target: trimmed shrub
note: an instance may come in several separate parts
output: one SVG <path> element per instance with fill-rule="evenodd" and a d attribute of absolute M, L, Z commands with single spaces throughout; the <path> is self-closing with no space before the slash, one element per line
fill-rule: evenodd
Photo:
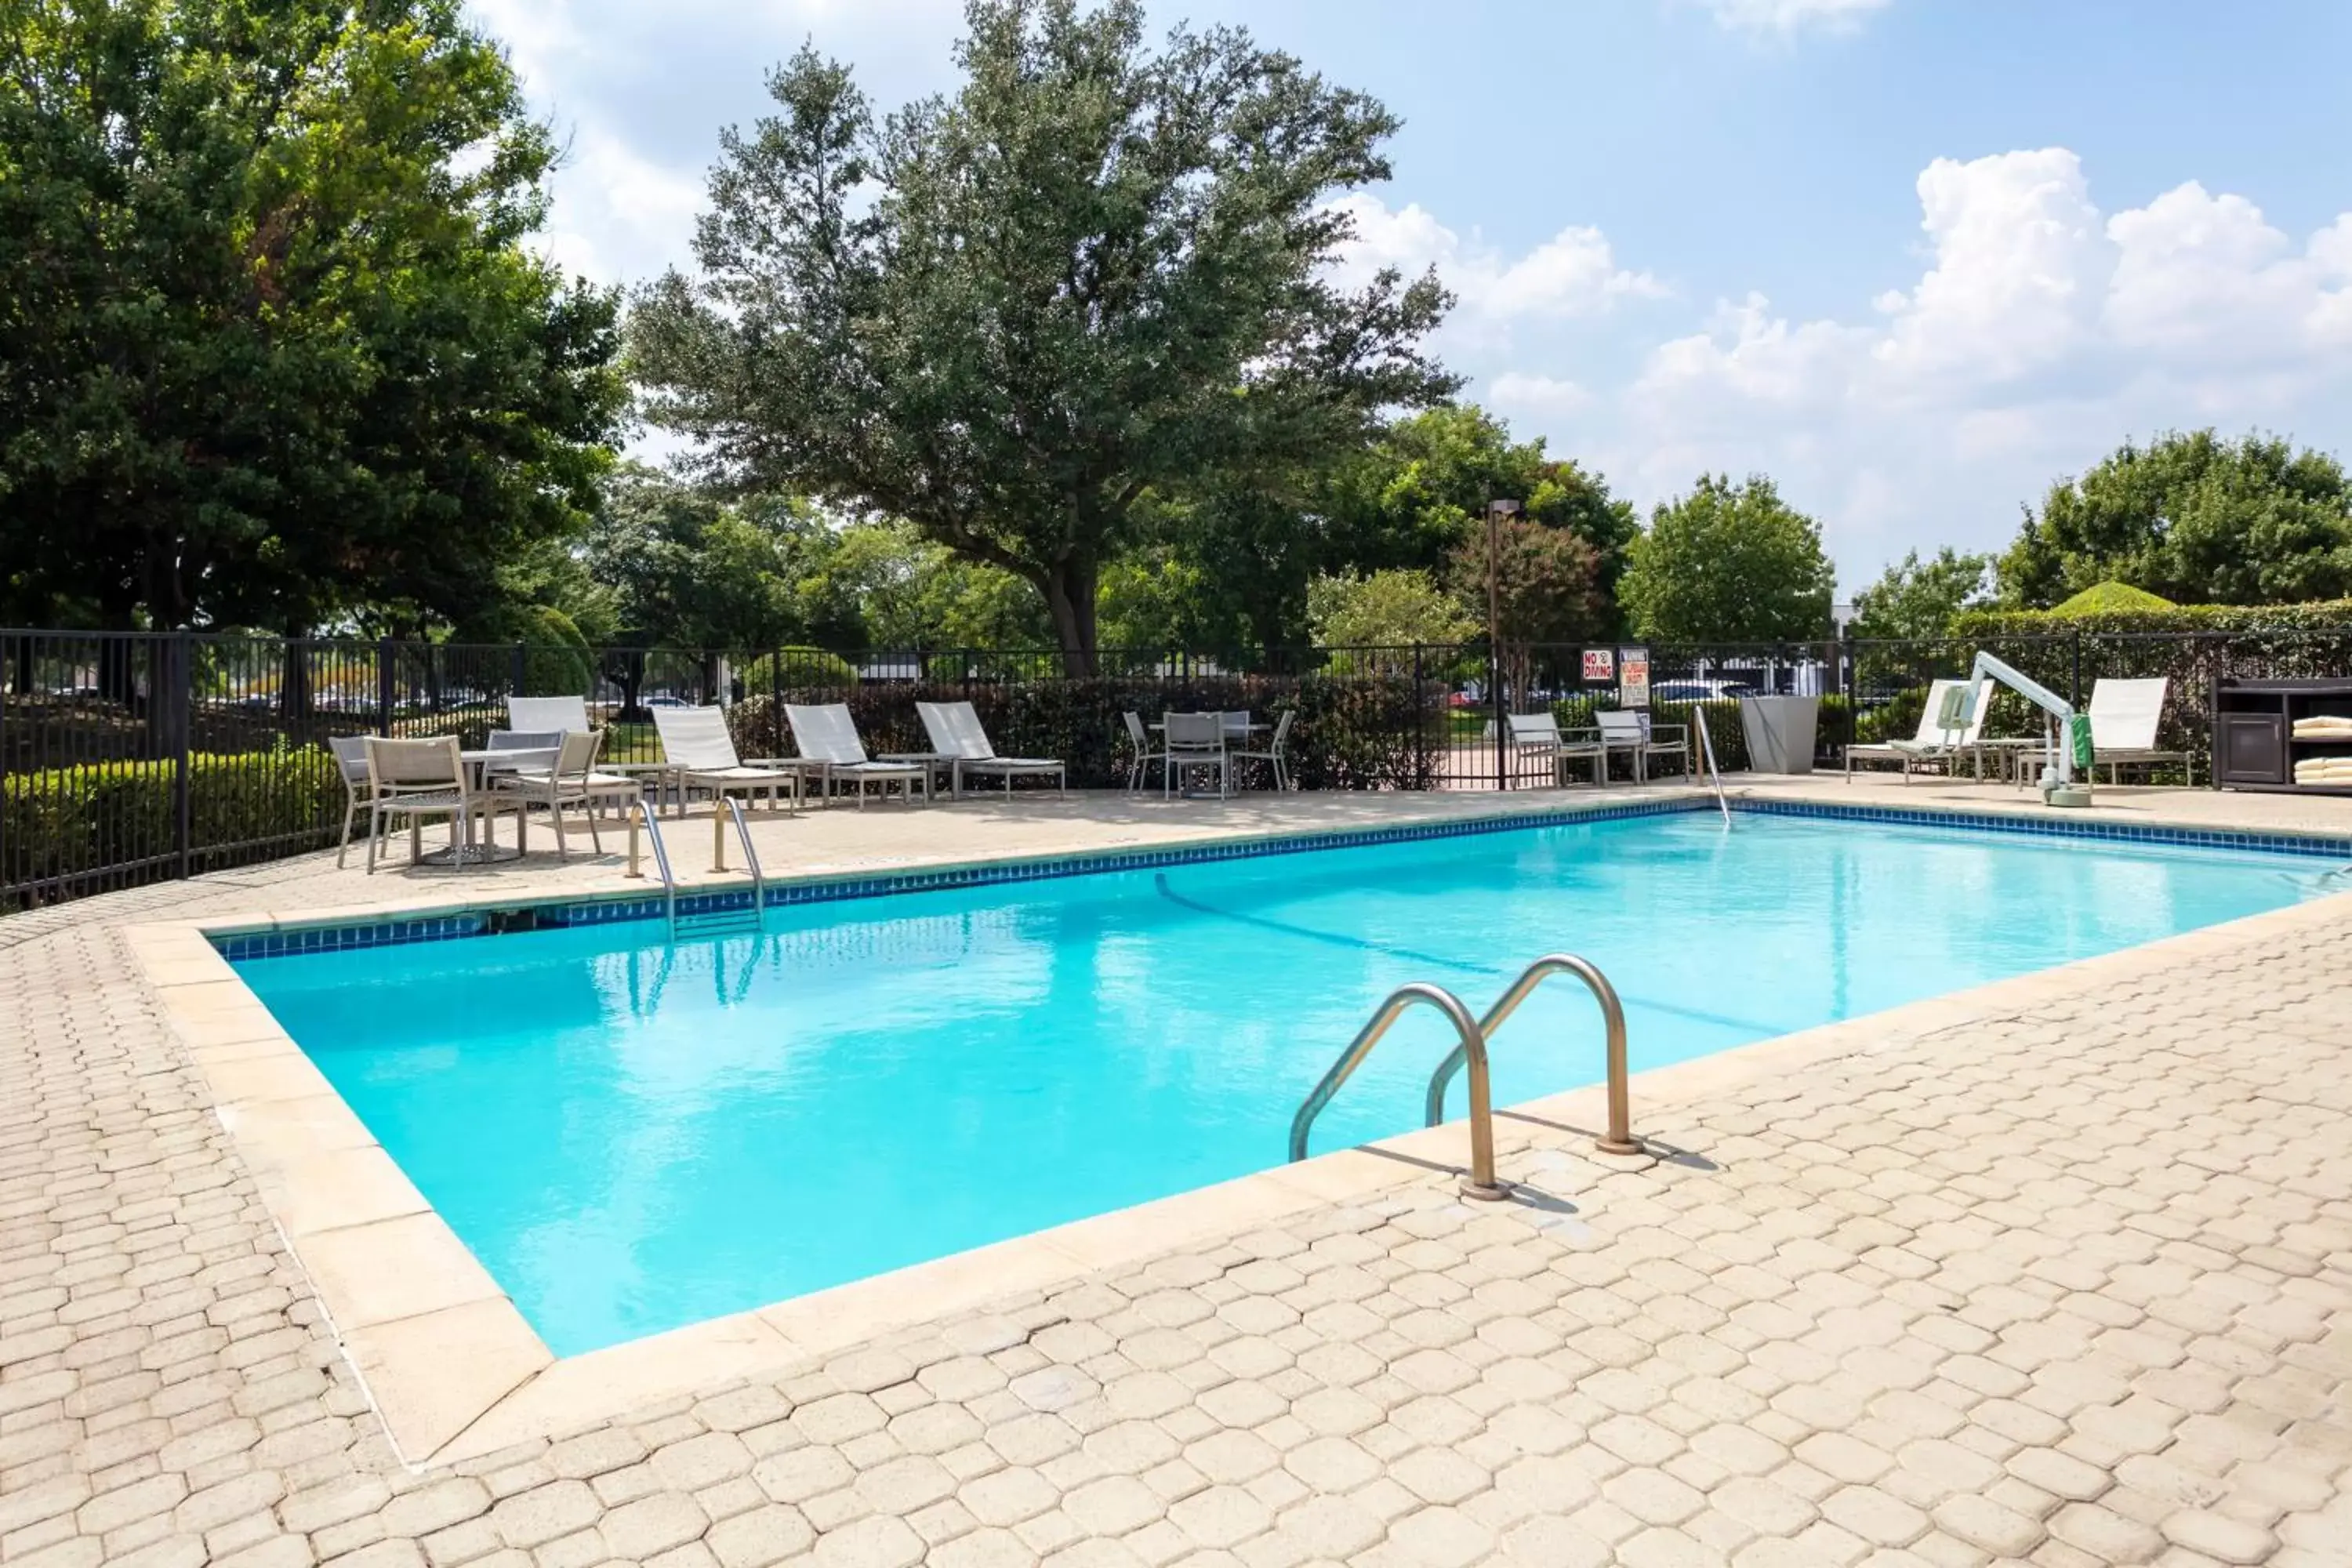
<path fill-rule="evenodd" d="M 845 658 L 811 647 L 788 647 L 752 659 L 735 673 L 746 699 L 772 696 L 779 689 L 791 698 L 803 693 L 822 694 L 824 700 L 835 700 L 841 690 L 860 685 L 858 671 Z"/>
<path fill-rule="evenodd" d="M 6 852 L 0 884 L 64 883 L 29 898 L 69 897 L 73 880 L 177 853 L 173 764 L 169 759 L 103 763 L 0 775 L 0 843 Z M 278 856 L 323 842 L 340 819 L 346 795 L 331 752 L 305 745 L 236 755 L 192 754 L 189 763 L 190 848 L 192 866 L 199 870 Z"/>

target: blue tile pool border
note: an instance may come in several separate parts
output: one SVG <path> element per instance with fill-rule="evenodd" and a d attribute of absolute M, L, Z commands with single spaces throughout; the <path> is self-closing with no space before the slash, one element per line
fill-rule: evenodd
<path fill-rule="evenodd" d="M 1375 827 L 1298 833 L 1194 845 L 1169 846 L 774 883 L 767 890 L 768 907 L 802 905 L 1229 860 L 1665 816 L 1715 808 L 1704 795 L 1666 799 Z M 1972 831 L 2284 854 L 2352 861 L 2352 837 L 2201 828 L 1923 807 L 1851 805 L 1732 796 L 1731 808 L 1740 813 Z M 572 900 L 365 922 L 213 935 L 208 940 L 231 963 L 541 930 L 659 920 L 666 911 L 661 897 Z M 743 890 L 679 894 L 676 910 L 680 917 L 750 909 L 752 894 Z"/>

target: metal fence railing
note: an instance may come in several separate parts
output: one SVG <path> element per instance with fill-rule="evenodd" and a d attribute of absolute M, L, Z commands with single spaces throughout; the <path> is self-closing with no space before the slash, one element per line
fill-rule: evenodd
<path fill-rule="evenodd" d="M 1615 670 L 1593 679 L 1584 647 L 1506 645 L 1269 650 L 1104 649 L 1090 674 L 1072 675 L 1054 649 L 692 650 L 281 638 L 187 633 L 0 631 L 0 910 L 268 859 L 331 843 L 345 800 L 327 740 L 358 733 L 455 734 L 472 746 L 504 721 L 508 696 L 582 694 L 615 763 L 656 759 L 655 709 L 722 702 L 745 757 L 791 753 L 785 703 L 846 702 L 871 752 L 925 750 L 918 700 L 971 700 L 1000 752 L 1062 758 L 1076 788 L 1113 785 L 1127 776 L 1126 710 L 1295 710 L 1287 770 L 1296 787 L 1316 790 L 1507 790 L 1551 784 L 1551 760 L 1510 745 L 1500 715 L 1545 709 L 1573 728 L 1618 701 Z M 1982 646 L 2082 703 L 2101 677 L 2162 675 L 2172 680 L 2163 740 L 2196 758 L 2210 754 L 2214 681 L 2242 676 L 2339 675 L 2352 669 L 2352 626 L 2335 631 L 2074 635 L 1968 640 L 1651 647 L 1649 676 L 1655 722 L 1706 725 L 1724 769 L 1747 765 L 1736 698 L 1755 691 L 1820 696 L 1819 760 L 1834 763 L 1846 744 L 1912 733 L 1930 680 L 1961 673 Z M 2027 732 L 2034 721 L 2005 693 L 1992 712 L 1992 732 Z"/>

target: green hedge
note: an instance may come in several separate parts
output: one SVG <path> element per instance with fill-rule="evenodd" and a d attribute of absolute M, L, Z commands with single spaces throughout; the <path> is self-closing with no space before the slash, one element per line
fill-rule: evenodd
<path fill-rule="evenodd" d="M 2051 611 L 1981 610 L 1963 612 L 1953 619 L 1951 629 L 1954 638 L 1980 640 L 2008 637 L 2109 634 L 2188 633 L 2232 634 L 2338 632 L 2352 636 L 2352 599 L 2273 605 L 2190 605 L 2065 615 Z"/>
<path fill-rule="evenodd" d="M 123 761 L 0 775 L 0 884 L 15 888 L 95 875 L 113 867 L 177 852 L 173 763 L 169 761 Z M 346 795 L 331 752 L 307 745 L 235 755 L 193 754 L 189 765 L 190 849 L 197 870 L 249 858 L 268 858 L 305 846 L 287 840 L 321 837 L 340 823 Z M 79 889 L 68 886 L 28 897 L 65 896 Z"/>
<path fill-rule="evenodd" d="M 1414 789 L 1430 787 L 1444 738 L 1444 687 L 1424 679 L 1417 698 L 1410 676 L 1280 677 L 1234 675 L 1174 679 L 1108 677 L 1059 679 L 1023 685 L 942 683 L 783 693 L 784 701 L 847 701 L 868 754 L 930 749 L 915 705 L 919 700 L 971 700 L 995 750 L 1004 754 L 1057 758 L 1066 763 L 1071 787 L 1104 787 L 1124 782 L 1128 751 L 1123 712 L 1132 710 L 1152 723 L 1166 710 L 1249 710 L 1271 723 L 1287 710 L 1298 713 L 1286 747 L 1286 769 L 1302 789 Z M 772 697 L 761 693 L 733 705 L 728 717 L 739 752 L 746 757 L 792 755 L 795 750 Z"/>

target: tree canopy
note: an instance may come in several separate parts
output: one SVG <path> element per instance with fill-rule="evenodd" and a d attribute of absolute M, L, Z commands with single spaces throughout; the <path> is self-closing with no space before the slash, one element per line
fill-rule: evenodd
<path fill-rule="evenodd" d="M 1769 479 L 1758 474 L 1737 485 L 1726 476 L 1703 475 L 1690 494 L 1655 507 L 1649 528 L 1635 540 L 1619 593 L 1638 636 L 1671 642 L 1806 640 L 1828 636 L 1835 578 L 1816 522 L 1786 504 Z"/>
<path fill-rule="evenodd" d="M 1352 292 L 1331 282 L 1329 266 L 1353 228 L 1331 196 L 1390 174 L 1381 149 L 1398 121 L 1371 98 L 1335 87 L 1238 30 L 1174 31 L 1152 51 L 1135 0 L 1081 14 L 1075 0 L 971 0 L 956 57 L 963 86 L 877 120 L 846 68 L 804 48 L 770 79 L 779 113 L 725 134 L 695 246 L 699 278 L 673 273 L 640 295 L 631 320 L 631 355 L 656 421 L 698 438 L 716 474 L 902 518 L 969 559 L 1009 571 L 1039 589 L 1071 669 L 1092 668 L 1100 573 L 1131 542 L 1147 496 L 1181 493 L 1210 475 L 1260 475 L 1318 464 L 1334 447 L 1360 444 L 1383 409 L 1433 402 L 1455 385 L 1419 346 L 1447 302 L 1433 276 L 1406 285 L 1393 271 Z"/>
<path fill-rule="evenodd" d="M 1942 638 L 1949 634 L 1952 618 L 1963 611 L 1981 607 L 1989 602 L 1987 588 L 1992 563 L 1990 556 L 1959 552 L 1948 545 L 1924 562 L 1916 550 L 1908 552 L 1902 562 L 1890 565 L 1876 582 L 1854 594 L 1851 636 L 1872 639 Z"/>
<path fill-rule="evenodd" d="M 0 583 L 16 618 L 94 619 L 105 626 L 264 625 L 294 632 L 370 616 L 404 627 L 484 615 L 499 595 L 500 566 L 583 520 L 622 405 L 614 297 L 564 282 L 522 244 L 543 219 L 552 142 L 525 113 L 514 75 L 496 46 L 466 26 L 457 0 L 15 0 L 0 79 Z"/>
<path fill-rule="evenodd" d="M 2164 434 L 2144 447 L 2129 442 L 2077 479 L 2053 484 L 2039 514 L 2029 510 L 2019 537 L 1998 564 L 2001 599 L 2015 608 L 2044 608 L 2106 580 L 2119 581 L 2177 603 L 2244 605 L 2297 602 L 2352 595 L 2352 484 L 2335 458 L 2257 433 L 2229 440 L 2208 429 Z"/>

